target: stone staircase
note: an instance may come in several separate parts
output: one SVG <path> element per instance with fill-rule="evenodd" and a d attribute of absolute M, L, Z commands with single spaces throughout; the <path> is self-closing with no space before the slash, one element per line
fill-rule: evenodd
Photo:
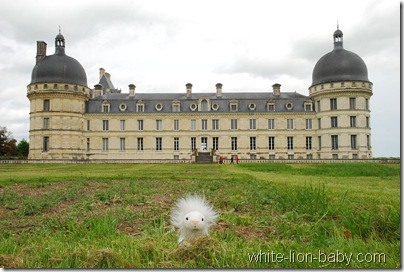
<path fill-rule="evenodd" d="M 198 152 L 196 156 L 196 163 L 205 164 L 213 163 L 213 155 L 210 154 L 210 152 Z"/>

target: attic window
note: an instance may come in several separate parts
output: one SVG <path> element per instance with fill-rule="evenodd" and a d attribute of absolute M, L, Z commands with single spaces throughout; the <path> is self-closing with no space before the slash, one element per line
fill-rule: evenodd
<path fill-rule="evenodd" d="M 231 101 L 229 107 L 230 105 L 230 111 L 234 112 L 237 111 L 238 111 L 238 102 L 236 101 Z"/>
<path fill-rule="evenodd" d="M 268 102 L 267 105 L 267 110 L 270 111 L 275 111 L 275 103 L 273 102 Z"/>
<path fill-rule="evenodd" d="M 213 111 L 217 111 L 219 108 L 219 104 L 215 103 L 212 104 L 212 109 Z"/>
<path fill-rule="evenodd" d="M 102 104 L 102 112 L 106 113 L 110 112 L 110 105 L 108 101 L 104 101 Z"/>
<path fill-rule="evenodd" d="M 157 103 L 155 106 L 155 108 L 157 111 L 161 111 L 163 109 L 163 105 L 161 103 Z"/>
<path fill-rule="evenodd" d="M 250 111 L 254 111 L 256 108 L 256 104 L 254 103 L 250 103 L 248 107 L 250 110 Z"/>
<path fill-rule="evenodd" d="M 290 111 L 291 110 L 293 109 L 293 104 L 290 102 L 289 102 L 285 104 L 285 108 Z"/>

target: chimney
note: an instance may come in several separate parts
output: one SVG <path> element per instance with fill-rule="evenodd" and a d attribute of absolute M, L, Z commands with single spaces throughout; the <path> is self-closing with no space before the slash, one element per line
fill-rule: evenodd
<path fill-rule="evenodd" d="M 111 77 L 110 73 L 105 72 L 107 73 L 105 73 L 106 78 L 110 80 L 111 78 Z"/>
<path fill-rule="evenodd" d="M 47 44 L 43 41 L 37 41 L 37 51 L 36 60 L 36 64 L 40 62 L 40 61 L 46 57 Z"/>
<path fill-rule="evenodd" d="M 216 86 L 216 96 L 219 98 L 223 97 L 222 96 L 222 88 L 223 84 L 219 83 L 217 83 Z"/>
<path fill-rule="evenodd" d="M 192 85 L 191 83 L 187 83 L 186 86 L 186 92 L 187 92 L 186 94 L 187 98 L 191 98 L 192 94 Z"/>
<path fill-rule="evenodd" d="M 136 86 L 134 84 L 130 84 L 128 85 L 129 87 L 129 96 L 132 97 L 135 95 L 135 90 Z"/>
<path fill-rule="evenodd" d="M 276 83 L 272 85 L 273 89 L 273 93 L 275 96 L 279 96 L 280 94 L 280 90 L 281 84 Z"/>
<path fill-rule="evenodd" d="M 102 77 L 105 73 L 105 69 L 104 68 L 100 68 L 99 71 L 99 79 L 103 78 Z"/>
<path fill-rule="evenodd" d="M 102 95 L 102 90 L 103 86 L 101 84 L 97 84 L 93 86 L 95 87 L 94 91 L 94 98 Z"/>

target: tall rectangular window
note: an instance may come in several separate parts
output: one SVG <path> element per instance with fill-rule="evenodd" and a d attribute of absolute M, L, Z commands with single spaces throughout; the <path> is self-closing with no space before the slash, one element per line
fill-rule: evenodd
<path fill-rule="evenodd" d="M 178 137 L 174 137 L 174 151 L 179 151 L 179 138 Z"/>
<path fill-rule="evenodd" d="M 142 151 L 144 150 L 143 143 L 143 139 L 144 138 L 140 137 L 138 138 L 137 139 L 137 149 L 138 151 Z"/>
<path fill-rule="evenodd" d="M 196 137 L 191 137 L 191 149 L 194 150 L 196 149 Z"/>
<path fill-rule="evenodd" d="M 217 119 L 213 119 L 212 122 L 212 129 L 215 130 L 219 130 L 219 120 Z"/>
<path fill-rule="evenodd" d="M 192 119 L 194 120 L 191 120 L 191 130 L 196 130 L 196 120 Z"/>
<path fill-rule="evenodd" d="M 321 129 L 321 118 L 319 118 L 317 119 L 318 123 L 318 129 Z"/>
<path fill-rule="evenodd" d="M 318 136 L 318 150 L 321 150 L 322 147 L 321 136 Z"/>
<path fill-rule="evenodd" d="M 102 138 L 102 150 L 104 151 L 108 151 L 109 149 L 109 139 L 107 138 Z"/>
<path fill-rule="evenodd" d="M 356 127 L 356 116 L 350 116 L 350 127 Z"/>
<path fill-rule="evenodd" d="M 162 130 L 162 120 L 156 120 L 156 130 Z"/>
<path fill-rule="evenodd" d="M 232 137 L 231 140 L 231 150 L 233 151 L 237 151 L 237 137 Z"/>
<path fill-rule="evenodd" d="M 217 137 L 213 137 L 213 148 L 214 150 L 218 150 L 219 148 L 219 138 Z"/>
<path fill-rule="evenodd" d="M 87 120 L 87 131 L 91 130 L 90 129 L 90 120 Z"/>
<path fill-rule="evenodd" d="M 306 150 L 312 150 L 312 137 L 306 137 Z"/>
<path fill-rule="evenodd" d="M 126 142 L 125 138 L 120 138 L 120 151 L 125 151 L 126 149 L 126 145 L 125 147 Z"/>
<path fill-rule="evenodd" d="M 126 123 L 125 120 L 120 120 L 120 129 L 121 131 L 125 131 L 126 128 L 125 127 L 126 124 L 124 123 Z"/>
<path fill-rule="evenodd" d="M 268 138 L 269 140 L 268 142 L 269 150 L 275 150 L 275 137 L 271 136 Z"/>
<path fill-rule="evenodd" d="M 337 117 L 331 117 L 331 127 L 334 128 L 338 127 L 338 121 Z"/>
<path fill-rule="evenodd" d="M 351 97 L 350 99 L 349 97 L 350 109 L 351 110 L 355 110 L 356 108 L 356 99 L 355 97 Z"/>
<path fill-rule="evenodd" d="M 109 120 L 103 120 L 103 131 L 108 131 L 109 129 Z"/>
<path fill-rule="evenodd" d="M 44 118 L 43 121 L 43 128 L 45 129 L 49 129 L 49 118 Z"/>
<path fill-rule="evenodd" d="M 370 136 L 368 135 L 366 136 L 367 142 L 367 149 L 370 150 L 371 143 L 370 142 Z"/>
<path fill-rule="evenodd" d="M 90 138 L 87 138 L 87 144 L 86 142 L 87 147 L 87 151 L 90 151 Z"/>
<path fill-rule="evenodd" d="M 294 137 L 287 137 L 287 148 L 288 150 L 292 150 L 294 149 L 293 138 Z"/>
<path fill-rule="evenodd" d="M 268 119 L 268 129 L 273 130 L 275 129 L 275 119 Z"/>
<path fill-rule="evenodd" d="M 203 119 L 201 120 L 202 122 L 202 130 L 207 130 L 207 119 Z"/>
<path fill-rule="evenodd" d="M 233 130 L 237 130 L 237 119 L 231 119 L 231 129 Z"/>
<path fill-rule="evenodd" d="M 330 101 L 330 109 L 332 110 L 336 110 L 337 108 L 337 99 L 335 98 L 331 98 Z"/>
<path fill-rule="evenodd" d="M 357 149 L 357 135 L 351 135 L 351 148 L 355 150 Z"/>
<path fill-rule="evenodd" d="M 312 128 L 312 119 L 308 119 L 304 120 L 306 121 L 306 130 L 311 130 Z"/>
<path fill-rule="evenodd" d="M 46 136 L 44 137 L 43 138 L 43 152 L 48 152 L 49 150 L 49 138 L 50 137 Z"/>
<path fill-rule="evenodd" d="M 256 137 L 250 137 L 250 150 L 256 150 Z"/>
<path fill-rule="evenodd" d="M 331 146 L 332 150 L 338 150 L 338 135 L 331 135 Z"/>
<path fill-rule="evenodd" d="M 138 131 L 143 131 L 143 125 L 144 121 L 142 120 L 137 120 L 137 125 Z"/>
<path fill-rule="evenodd" d="M 43 111 L 47 111 L 46 112 L 50 111 L 50 101 L 49 99 L 45 99 L 43 102 Z"/>
<path fill-rule="evenodd" d="M 174 130 L 177 131 L 179 130 L 179 120 L 174 120 Z"/>
<path fill-rule="evenodd" d="M 365 99 L 365 109 L 368 110 L 369 110 L 369 100 L 367 99 Z"/>
<path fill-rule="evenodd" d="M 157 137 L 156 140 L 156 151 L 161 151 L 162 149 L 162 139 L 161 137 Z"/>
<path fill-rule="evenodd" d="M 369 128 L 370 127 L 369 118 L 370 117 L 366 117 L 366 128 Z"/>
<path fill-rule="evenodd" d="M 293 119 L 287 119 L 287 129 L 293 129 Z"/>
<path fill-rule="evenodd" d="M 144 112 L 144 104 L 138 104 L 136 105 L 137 107 L 137 112 Z"/>
<path fill-rule="evenodd" d="M 257 129 L 256 124 L 256 119 L 250 119 L 250 130 L 256 130 Z"/>
<path fill-rule="evenodd" d="M 320 107 L 321 104 L 319 99 L 317 102 L 317 112 L 320 112 L 321 108 Z"/>

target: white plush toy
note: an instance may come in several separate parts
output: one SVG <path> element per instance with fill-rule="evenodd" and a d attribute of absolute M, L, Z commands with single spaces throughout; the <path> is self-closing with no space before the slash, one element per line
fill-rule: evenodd
<path fill-rule="evenodd" d="M 196 238 L 203 236 L 207 236 L 210 226 L 214 225 L 218 216 L 217 212 L 206 202 L 204 198 L 197 195 L 190 195 L 185 198 L 180 198 L 176 203 L 176 207 L 172 210 L 171 217 L 171 222 L 175 227 L 179 229 L 180 235 L 178 243 L 184 242 L 188 243 Z"/>

